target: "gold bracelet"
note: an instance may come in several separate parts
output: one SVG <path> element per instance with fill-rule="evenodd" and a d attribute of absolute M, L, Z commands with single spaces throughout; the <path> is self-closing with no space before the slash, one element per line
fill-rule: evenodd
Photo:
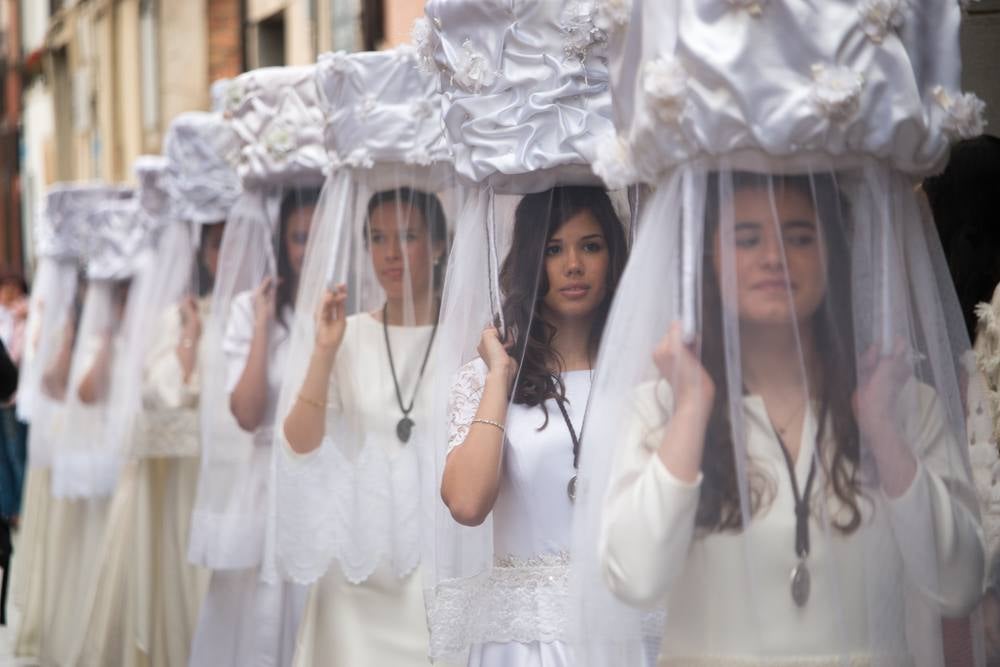
<path fill-rule="evenodd" d="M 488 419 L 481 418 L 477 418 L 472 420 L 471 424 L 477 423 L 481 423 L 489 425 L 494 427 L 498 429 L 503 433 L 505 433 L 505 427 L 501 424 L 495 421 Z"/>
<path fill-rule="evenodd" d="M 301 392 L 296 396 L 301 402 L 319 409 L 324 409 L 328 408 L 326 403 L 304 396 Z"/>

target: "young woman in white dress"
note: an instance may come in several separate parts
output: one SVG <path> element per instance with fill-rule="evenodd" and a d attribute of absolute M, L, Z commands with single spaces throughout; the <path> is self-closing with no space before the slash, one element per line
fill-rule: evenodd
<path fill-rule="evenodd" d="M 273 440 L 273 423 L 283 376 L 285 354 L 298 284 L 318 195 L 313 189 L 292 189 L 285 192 L 280 205 L 277 238 L 277 276 L 265 278 L 255 290 L 239 294 L 233 299 L 222 345 L 226 358 L 226 379 L 229 396 L 229 408 L 241 429 L 253 433 L 252 479 L 245 480 L 245 501 L 254 507 L 240 507 L 241 512 L 266 512 L 269 483 L 270 448 Z M 293 584 L 261 582 L 259 567 L 237 570 L 213 569 L 192 644 L 190 666 L 197 667 L 260 665 L 285 665 L 290 661 L 305 592 Z M 262 534 L 244 548 L 261 550 L 263 542 Z"/>
<path fill-rule="evenodd" d="M 855 319 L 865 313 L 862 294 L 852 293 L 851 210 L 831 174 L 783 175 L 736 172 L 709 175 L 706 190 L 701 339 L 693 342 L 677 321 L 651 353 L 661 379 L 639 385 L 621 433 L 604 505 L 599 544 L 604 581 L 619 598 L 635 605 L 667 604 L 667 622 L 659 664 L 935 664 L 941 657 L 939 616 L 966 614 L 981 595 L 984 548 L 971 487 L 959 463 L 962 453 L 939 394 L 913 376 L 916 360 L 899 340 L 888 347 L 855 339 Z"/>
<path fill-rule="evenodd" d="M 346 457 L 340 467 L 354 466 L 370 473 L 385 465 L 391 472 L 375 488 L 359 487 L 372 496 L 358 499 L 360 514 L 355 520 L 365 521 L 364 507 L 373 508 L 372 529 L 411 531 L 419 537 L 420 522 L 419 469 L 415 448 L 426 447 L 434 371 L 433 352 L 444 267 L 447 260 L 448 230 L 444 210 L 436 195 L 405 187 L 377 192 L 368 200 L 363 234 L 371 270 L 385 296 L 382 306 L 372 311 L 346 315 L 348 287 L 341 284 L 324 292 L 315 315 L 315 340 L 305 377 L 283 425 L 288 447 L 277 455 L 291 458 L 278 469 L 324 466 L 323 460 Z M 384 553 L 374 570 L 362 576 L 344 574 L 350 563 L 333 563 L 311 592 L 295 655 L 295 665 L 427 665 L 428 642 L 417 538 L 411 545 L 414 554 Z M 375 515 L 382 496 L 387 496 L 401 514 L 396 521 L 384 526 Z M 386 544 L 407 543 L 406 535 L 375 536 Z M 309 506 L 284 511 L 310 512 Z M 334 496 L 340 491 L 331 487 L 324 492 Z M 363 443 L 360 451 L 351 451 L 356 443 Z"/>
<path fill-rule="evenodd" d="M 500 278 L 507 338 L 492 326 L 483 331 L 479 348 L 480 358 L 463 366 L 452 387 L 449 403 L 449 450 L 443 473 L 441 496 L 455 521 L 466 526 L 479 526 L 492 512 L 494 562 L 491 579 L 473 593 L 487 613 L 502 618 L 505 611 L 488 607 L 520 604 L 531 613 L 515 620 L 530 630 L 513 640 L 503 622 L 487 629 L 484 641 L 468 648 L 470 667 L 566 667 L 575 663 L 568 639 L 569 613 L 566 578 L 575 486 L 575 466 L 583 433 L 595 359 L 614 292 L 625 263 L 627 250 L 623 227 L 605 191 L 599 187 L 561 187 L 524 196 L 516 209 L 511 247 L 501 267 Z M 556 585 L 533 585 L 532 578 L 541 576 Z M 459 623 L 475 619 L 452 619 Z"/>

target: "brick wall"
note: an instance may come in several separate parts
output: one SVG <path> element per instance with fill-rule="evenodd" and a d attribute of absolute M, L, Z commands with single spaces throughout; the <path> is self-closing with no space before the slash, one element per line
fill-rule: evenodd
<path fill-rule="evenodd" d="M 240 0 L 208 0 L 209 56 L 209 82 L 222 78 L 231 78 L 241 73 L 243 69 L 242 17 Z"/>

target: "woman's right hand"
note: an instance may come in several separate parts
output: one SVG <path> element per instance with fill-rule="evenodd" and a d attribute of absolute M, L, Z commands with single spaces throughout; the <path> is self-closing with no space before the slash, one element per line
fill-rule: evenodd
<path fill-rule="evenodd" d="M 324 292 L 315 316 L 315 345 L 319 348 L 329 351 L 336 351 L 342 342 L 346 328 L 346 308 L 347 292 L 346 285 L 341 284 L 332 289 L 327 288 Z"/>
<path fill-rule="evenodd" d="M 508 391 L 516 375 L 517 365 L 508 352 L 509 345 L 502 342 L 498 331 L 495 327 L 491 326 L 484 329 L 477 350 L 480 356 L 486 364 L 490 374 L 496 373 L 505 379 Z"/>
<path fill-rule="evenodd" d="M 258 327 L 266 326 L 275 318 L 276 308 L 276 292 L 277 280 L 271 276 L 267 276 L 254 291 L 253 296 L 253 303 L 255 323 Z"/>
<path fill-rule="evenodd" d="M 675 411 L 694 409 L 707 418 L 710 413 L 715 395 L 715 384 L 693 351 L 694 343 L 685 342 L 681 322 L 674 322 L 655 348 L 653 354 L 653 359 L 661 375 L 670 385 L 674 398 Z"/>
<path fill-rule="evenodd" d="M 181 324 L 182 339 L 188 341 L 193 345 L 197 343 L 200 338 L 201 332 L 201 321 L 197 303 L 193 297 L 189 296 L 181 301 L 179 309 Z"/>

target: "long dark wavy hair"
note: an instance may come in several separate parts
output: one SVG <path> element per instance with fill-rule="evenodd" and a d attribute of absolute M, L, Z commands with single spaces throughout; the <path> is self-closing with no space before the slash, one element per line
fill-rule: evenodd
<path fill-rule="evenodd" d="M 214 271 L 210 270 L 203 257 L 205 245 L 206 245 L 209 228 L 215 225 L 225 224 L 226 220 L 220 220 L 213 223 L 207 223 L 200 225 L 198 251 L 196 257 L 197 287 L 197 297 L 203 297 L 213 292 L 215 279 Z"/>
<path fill-rule="evenodd" d="M 565 398 L 565 388 L 560 377 L 564 362 L 551 344 L 557 332 L 555 326 L 547 319 L 541 306 L 549 287 L 543 259 L 546 245 L 554 234 L 570 219 L 582 211 L 589 211 L 602 229 L 609 255 L 605 299 L 599 306 L 590 337 L 591 354 L 596 354 L 613 297 L 627 259 L 627 246 L 623 227 L 606 192 L 599 187 L 581 186 L 565 186 L 524 196 L 516 208 L 511 247 L 501 266 L 499 277 L 503 298 L 502 307 L 509 337 L 512 341 L 511 355 L 519 364 L 519 379 L 513 391 L 512 402 L 529 406 L 541 406 L 545 414 L 544 428 L 549 418 L 544 402 L 551 398 Z"/>
<path fill-rule="evenodd" d="M 279 219 L 277 265 L 278 282 L 275 303 L 276 317 L 279 324 L 287 329 L 288 325 L 285 321 L 285 314 L 286 306 L 290 309 L 294 310 L 295 301 L 299 277 L 293 275 L 285 238 L 289 220 L 294 213 L 303 208 L 316 206 L 320 197 L 320 190 L 316 188 L 296 188 L 288 191 L 283 195 L 279 210 Z"/>
<path fill-rule="evenodd" d="M 832 522 L 835 528 L 846 534 L 853 532 L 861 523 L 860 500 L 863 496 L 860 469 L 860 436 L 852 408 L 852 396 L 856 387 L 856 366 L 850 272 L 849 230 L 850 209 L 831 175 L 805 175 L 775 176 L 735 171 L 732 175 L 732 192 L 748 189 L 798 191 L 814 202 L 821 237 L 826 250 L 827 292 L 813 317 L 812 328 L 819 367 L 812 369 L 821 380 L 809 393 L 818 403 L 816 445 L 831 490 L 848 510 L 848 519 Z M 704 272 L 702 355 L 703 365 L 715 384 L 716 391 L 706 435 L 702 467 L 703 477 L 695 526 L 710 531 L 739 531 L 743 526 L 729 404 L 724 342 L 723 301 L 715 271 L 707 268 Z M 714 267 L 715 235 L 719 225 L 719 177 L 713 174 L 708 180 L 704 245 L 707 267 Z M 749 478 L 751 514 L 755 514 L 768 503 L 768 481 L 750 467 Z M 833 443 L 833 453 L 824 452 L 821 447 L 825 440 Z"/>

